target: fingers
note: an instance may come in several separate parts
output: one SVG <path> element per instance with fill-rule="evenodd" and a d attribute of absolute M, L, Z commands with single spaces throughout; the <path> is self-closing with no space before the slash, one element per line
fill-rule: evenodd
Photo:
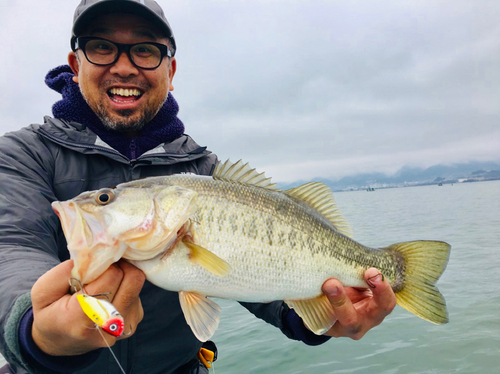
<path fill-rule="evenodd" d="M 117 264 L 123 272 L 123 278 L 113 301 L 114 305 L 124 318 L 125 328 L 124 334 L 118 339 L 124 339 L 130 337 L 136 329 L 138 324 L 142 321 L 144 314 L 140 298 L 139 296 L 146 278 L 143 272 L 134 266 L 125 261 L 121 261 Z"/>
<path fill-rule="evenodd" d="M 121 281 L 120 287 L 117 292 L 115 297 L 116 301 L 114 303 L 115 307 L 124 313 L 132 307 L 138 298 L 146 278 L 143 272 L 134 266 L 125 261 L 121 261 L 117 263 L 123 273 L 123 278 Z"/>
<path fill-rule="evenodd" d="M 327 334 L 334 337 L 348 336 L 354 339 L 359 339 L 362 335 L 358 337 L 362 329 L 361 328 L 360 320 L 357 312 L 353 304 L 347 295 L 346 291 L 341 283 L 335 279 L 328 279 L 323 285 L 322 290 L 328 298 L 333 307 L 337 322 Z"/>
<path fill-rule="evenodd" d="M 113 302 L 117 292 L 120 287 L 122 281 L 124 277 L 123 270 L 116 264 L 112 264 L 104 273 L 95 280 L 87 285 L 85 285 L 85 292 L 90 295 L 99 295 L 103 294 L 106 295 L 109 301 Z"/>
<path fill-rule="evenodd" d="M 384 319 L 394 308 L 396 304 L 396 298 L 390 284 L 376 268 L 370 268 L 365 272 L 364 276 L 366 283 L 370 286 L 369 290 L 360 290 L 352 288 L 344 288 L 338 280 L 330 279 L 325 282 L 322 289 L 332 305 L 337 319 L 337 322 L 326 334 L 335 337 L 350 337 L 351 339 L 358 340 L 362 337 L 371 329 L 381 323 Z"/>
<path fill-rule="evenodd" d="M 33 307 L 37 309 L 42 309 L 44 308 L 68 294 L 69 288 L 68 278 L 71 278 L 71 271 L 73 267 L 73 260 L 68 260 L 51 269 L 38 279 L 32 288 L 31 295 Z"/>
<path fill-rule="evenodd" d="M 124 318 L 124 324 L 125 328 L 121 336 L 117 337 L 117 340 L 127 339 L 134 334 L 137 329 L 137 327 L 142 320 L 144 315 L 142 304 L 140 298 L 137 298 L 137 301 L 132 305 L 127 314 Z"/>
<path fill-rule="evenodd" d="M 95 328 L 95 324 L 86 316 L 78 302 L 76 294 L 70 296 L 68 281 L 71 277 L 73 261 L 67 261 L 55 267 L 41 277 L 32 288 L 32 296 L 34 319 L 32 335 L 36 345 L 46 353 L 53 355 L 72 355 L 84 353 L 106 345 L 101 335 Z M 110 266 L 99 278 L 85 286 L 85 291 L 90 295 L 107 294 L 109 300 L 124 317 L 126 338 L 132 335 L 143 316 L 143 310 L 139 295 L 145 280 L 145 275 L 138 269 L 123 261 Z M 116 342 L 116 338 L 108 334 L 103 334 L 105 340 L 111 347 Z"/>
<path fill-rule="evenodd" d="M 373 294 L 373 297 L 371 301 L 371 305 L 372 309 L 370 311 L 373 321 L 376 325 L 380 324 L 387 315 L 390 314 L 396 305 L 396 298 L 391 286 L 387 279 L 375 268 L 370 268 L 364 273 L 365 280 L 370 287 Z"/>

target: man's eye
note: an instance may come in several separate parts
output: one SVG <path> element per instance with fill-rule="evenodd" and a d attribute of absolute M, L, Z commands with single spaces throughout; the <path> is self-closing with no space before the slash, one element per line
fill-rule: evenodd
<path fill-rule="evenodd" d="M 111 50 L 110 46 L 106 44 L 98 44 L 94 46 L 94 49 L 97 50 L 103 51 L 107 51 Z"/>
<path fill-rule="evenodd" d="M 135 52 L 142 53 L 149 53 L 151 52 L 150 48 L 149 48 L 145 46 L 140 46 L 135 49 Z"/>
<path fill-rule="evenodd" d="M 115 49 L 114 46 L 109 43 L 97 40 L 93 40 L 95 41 L 91 41 L 88 43 L 86 48 L 87 52 L 93 53 L 104 54 L 108 54 L 113 53 Z"/>
<path fill-rule="evenodd" d="M 157 55 L 160 53 L 159 52 L 158 48 L 152 45 L 144 44 L 140 44 L 142 45 L 137 45 L 133 47 L 132 52 L 135 55 L 139 57 L 149 57 L 153 55 Z"/>

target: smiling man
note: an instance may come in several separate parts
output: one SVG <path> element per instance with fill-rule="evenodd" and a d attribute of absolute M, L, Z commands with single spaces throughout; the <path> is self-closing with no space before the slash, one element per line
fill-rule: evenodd
<path fill-rule="evenodd" d="M 46 116 L 43 125 L 34 125 L 0 137 L 0 297 L 0 350 L 9 362 L 0 372 L 33 373 L 71 372 L 82 373 L 116 373 L 120 368 L 105 346 L 111 345 L 121 367 L 128 373 L 202 373 L 208 371 L 198 356 L 202 343 L 196 339 L 184 318 L 177 294 L 160 289 L 145 280 L 144 273 L 121 259 L 97 279 L 86 286 L 87 294 L 105 294 L 124 318 L 125 333 L 117 338 L 108 334 L 101 335 L 83 312 L 75 296 L 68 287 L 72 266 L 61 226 L 51 207 L 52 201 L 69 199 L 87 190 L 95 190 L 139 178 L 178 173 L 212 174 L 217 157 L 184 134 L 184 125 L 177 116 L 179 106 L 170 92 L 177 65 L 175 58 L 176 44 L 172 30 L 161 8 L 153 0 L 83 0 L 76 9 L 68 65 L 60 66 L 47 73 L 46 84 L 62 94 L 62 99 L 54 104 L 52 117 Z M 329 280 L 322 286 L 336 313 L 337 323 L 323 336 L 314 335 L 306 328 L 298 315 L 281 301 L 264 304 L 241 303 L 258 317 L 279 328 L 288 337 L 312 345 L 322 344 L 332 336 L 358 339 L 384 319 L 395 306 L 395 297 L 388 283 L 376 269 L 369 269 L 365 275 L 373 290 L 346 289 L 336 280 Z"/>
<path fill-rule="evenodd" d="M 173 90 L 172 81 L 176 68 L 176 61 L 172 53 L 173 38 L 170 33 L 172 43 L 159 28 L 154 26 L 145 18 L 128 14 L 118 14 L 101 15 L 94 19 L 80 31 L 78 26 L 86 20 L 81 20 L 75 26 L 75 33 L 86 37 L 73 37 L 72 42 L 73 52 L 69 56 L 69 63 L 75 75 L 74 82 L 79 84 L 81 92 L 90 108 L 94 111 L 104 125 L 110 129 L 132 134 L 140 130 L 153 119 L 163 105 L 169 91 Z"/>

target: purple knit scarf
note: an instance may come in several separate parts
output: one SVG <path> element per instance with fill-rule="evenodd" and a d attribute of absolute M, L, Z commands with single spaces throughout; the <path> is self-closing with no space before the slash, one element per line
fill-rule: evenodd
<path fill-rule="evenodd" d="M 177 116 L 179 109 L 178 104 L 170 92 L 168 98 L 156 116 L 140 130 L 138 138 L 131 138 L 122 133 L 106 128 L 88 105 L 81 94 L 79 87 L 72 79 L 74 75 L 68 65 L 63 65 L 50 70 L 45 79 L 45 83 L 52 89 L 62 94 L 62 99 L 54 104 L 52 108 L 53 117 L 61 119 L 77 122 L 86 126 L 112 147 L 130 159 L 137 158 L 142 154 L 162 143 L 169 143 L 184 134 L 184 125 Z"/>

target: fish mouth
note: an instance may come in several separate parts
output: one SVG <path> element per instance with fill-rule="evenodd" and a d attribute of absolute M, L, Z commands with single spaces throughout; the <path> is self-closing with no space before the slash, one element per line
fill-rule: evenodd
<path fill-rule="evenodd" d="M 66 238 L 70 238 L 71 237 L 70 233 L 72 232 L 72 226 L 75 221 L 76 215 L 75 210 L 71 208 L 70 203 L 66 202 L 54 201 L 51 205 L 53 210 L 56 214 L 60 220 L 63 231 Z"/>
<path fill-rule="evenodd" d="M 61 202 L 56 201 L 52 203 L 52 208 L 61 221 L 61 225 L 65 236 L 67 240 L 68 249 L 78 251 L 78 250 L 91 249 L 97 244 L 96 242 L 102 243 L 103 235 L 105 234 L 101 227 L 100 223 L 84 212 L 77 205 L 70 201 Z M 96 240 L 98 238 L 101 240 Z"/>
<path fill-rule="evenodd" d="M 89 214 L 84 212 L 78 205 L 71 201 L 56 201 L 52 203 L 52 208 L 60 220 L 63 231 L 67 241 L 67 247 L 74 262 L 74 266 L 72 272 L 72 277 L 78 280 L 83 284 L 87 284 L 95 279 L 99 276 L 113 263 L 119 260 L 126 248 L 117 241 L 108 237 L 102 224 Z"/>

